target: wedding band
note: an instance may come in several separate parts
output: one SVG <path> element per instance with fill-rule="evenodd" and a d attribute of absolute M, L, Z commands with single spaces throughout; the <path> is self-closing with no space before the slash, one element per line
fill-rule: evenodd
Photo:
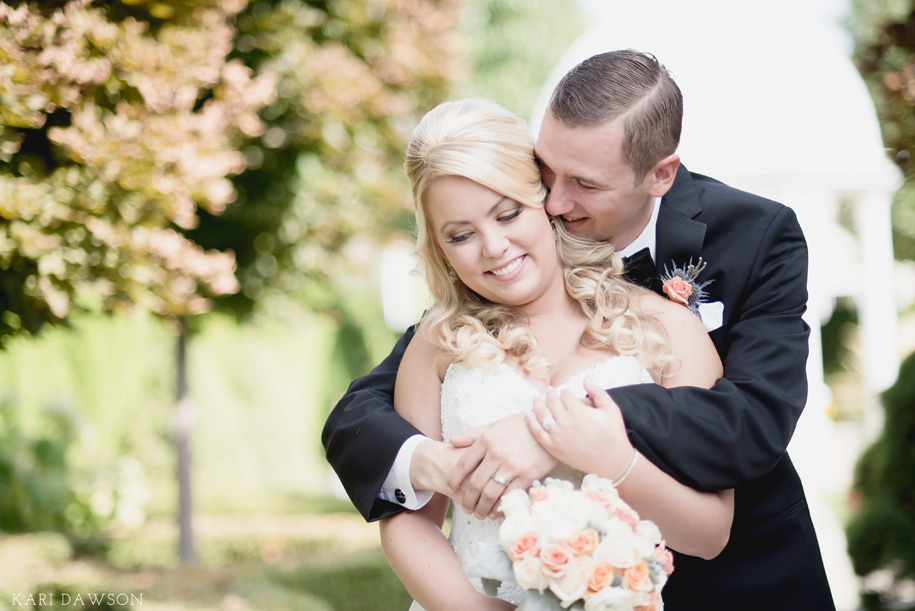
<path fill-rule="evenodd" d="M 494 474 L 492 477 L 493 481 L 494 481 L 499 484 L 504 486 L 508 486 L 510 482 L 509 480 L 508 480 L 504 477 L 498 474 Z"/>
<path fill-rule="evenodd" d="M 556 421 L 552 415 L 547 415 L 543 420 L 541 424 L 542 428 L 547 432 L 548 432 L 550 428 Z"/>

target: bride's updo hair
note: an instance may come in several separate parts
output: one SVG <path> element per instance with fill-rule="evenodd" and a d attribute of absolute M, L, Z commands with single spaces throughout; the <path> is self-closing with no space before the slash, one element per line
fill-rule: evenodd
<path fill-rule="evenodd" d="M 406 154 L 404 166 L 411 185 L 416 215 L 417 242 L 415 251 L 434 303 L 419 323 L 419 332 L 446 352 L 454 362 L 463 362 L 470 366 L 503 359 L 506 352 L 518 358 L 524 371 L 549 370 L 550 362 L 541 352 L 523 314 L 514 307 L 493 303 L 467 287 L 459 278 L 453 279 L 450 266 L 436 242 L 426 209 L 425 193 L 431 183 L 442 176 L 464 177 L 525 206 L 542 210 L 547 195 L 534 154 L 534 144 L 524 120 L 505 108 L 486 99 L 473 98 L 442 103 L 425 115 L 414 130 Z M 622 279 L 623 263 L 610 244 L 577 238 L 556 223 L 557 252 L 569 294 L 579 302 L 589 321 L 580 342 L 589 347 L 608 347 L 621 354 L 650 355 L 645 365 L 661 373 L 673 358 L 655 320 L 629 308 L 630 296 L 637 289 Z"/>

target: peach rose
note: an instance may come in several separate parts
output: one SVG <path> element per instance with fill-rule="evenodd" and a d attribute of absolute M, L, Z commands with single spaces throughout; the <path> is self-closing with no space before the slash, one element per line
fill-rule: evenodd
<path fill-rule="evenodd" d="M 649 592 L 655 587 L 650 578 L 650 571 L 643 559 L 632 566 L 624 570 L 623 575 L 623 583 L 626 588 L 634 591 Z"/>
<path fill-rule="evenodd" d="M 656 611 L 661 608 L 661 596 L 656 590 L 649 596 L 647 605 L 643 605 L 632 610 L 633 611 Z"/>
<path fill-rule="evenodd" d="M 546 500 L 549 496 L 549 492 L 545 486 L 539 486 L 531 488 L 530 492 L 531 502 L 530 500 L 531 505 L 539 501 Z"/>
<path fill-rule="evenodd" d="M 618 498 L 618 496 L 615 498 L 603 491 L 592 489 L 588 489 L 586 493 L 587 498 L 595 501 L 608 508 L 612 507 Z"/>
<path fill-rule="evenodd" d="M 674 560 L 672 552 L 666 548 L 663 539 L 659 546 L 654 549 L 653 556 L 661 565 L 668 576 L 674 571 Z"/>
<path fill-rule="evenodd" d="M 613 517 L 615 517 L 635 531 L 639 523 L 639 515 L 633 510 L 626 506 L 618 506 L 613 513 Z"/>
<path fill-rule="evenodd" d="M 660 608 L 661 598 L 660 594 L 656 591 L 650 593 L 648 604 L 634 607 L 633 611 L 656 611 Z"/>
<path fill-rule="evenodd" d="M 599 542 L 599 534 L 594 528 L 586 528 L 572 534 L 567 543 L 575 555 L 591 554 Z"/>
<path fill-rule="evenodd" d="M 540 557 L 543 564 L 542 569 L 545 574 L 552 578 L 557 578 L 562 576 L 571 562 L 573 557 L 570 550 L 566 546 L 557 544 L 550 544 L 541 550 Z"/>
<path fill-rule="evenodd" d="M 597 562 L 593 565 L 591 574 L 588 580 L 588 593 L 585 598 L 592 596 L 597 592 L 604 588 L 612 585 L 616 572 L 611 564 L 604 562 Z"/>
<path fill-rule="evenodd" d="M 679 276 L 674 276 L 665 282 L 662 288 L 663 292 L 671 299 L 686 306 L 693 290 L 692 285 Z"/>
<path fill-rule="evenodd" d="M 509 546 L 508 555 L 513 562 L 523 558 L 537 556 L 539 552 L 539 534 L 535 531 L 527 531 L 520 536 Z"/>

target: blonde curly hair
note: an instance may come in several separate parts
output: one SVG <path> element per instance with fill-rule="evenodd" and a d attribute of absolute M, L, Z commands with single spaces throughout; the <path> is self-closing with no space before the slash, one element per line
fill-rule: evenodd
<path fill-rule="evenodd" d="M 437 245 L 425 206 L 424 192 L 435 179 L 445 176 L 464 177 L 530 208 L 543 209 L 546 193 L 533 152 L 533 141 L 523 120 L 506 108 L 486 99 L 473 98 L 442 103 L 426 114 L 414 130 L 406 152 L 404 168 L 411 184 L 416 216 L 416 254 L 434 303 L 419 324 L 418 331 L 428 340 L 443 349 L 453 362 L 463 362 L 468 366 L 502 361 L 507 353 L 519 359 L 521 367 L 528 373 L 550 369 L 551 363 L 540 350 L 523 314 L 516 308 L 488 301 L 458 279 L 451 281 L 450 265 Z M 673 358 L 658 321 L 630 307 L 631 296 L 640 289 L 622 279 L 623 262 L 610 244 L 577 238 L 559 223 L 554 225 L 557 238 L 557 254 L 564 273 L 566 291 L 578 302 L 589 321 L 580 341 L 583 346 L 609 348 L 619 354 L 639 356 L 651 371 L 662 373 Z"/>

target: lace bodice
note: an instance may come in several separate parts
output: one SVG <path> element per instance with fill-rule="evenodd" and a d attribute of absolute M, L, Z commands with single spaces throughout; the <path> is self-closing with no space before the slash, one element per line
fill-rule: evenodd
<path fill-rule="evenodd" d="M 453 436 L 513 414 L 532 409 L 533 398 L 540 395 L 539 391 L 517 371 L 502 362 L 471 368 L 455 362 L 449 366 L 442 384 L 441 411 L 443 437 L 447 441 Z M 575 374 L 556 389 L 567 389 L 580 398 L 586 395 L 582 384 L 586 378 L 602 388 L 608 388 L 654 382 L 647 370 L 633 356 L 614 356 Z M 477 542 L 497 541 L 499 522 L 488 519 L 481 520 L 465 513 L 459 505 L 454 505 L 452 516 L 451 545 L 465 570 L 470 565 Z M 498 596 L 514 603 L 520 603 L 523 598 L 523 590 L 517 586 L 502 586 Z M 561 464 L 551 475 L 580 484 L 581 474 Z M 478 578 L 473 585 L 481 590 Z"/>

